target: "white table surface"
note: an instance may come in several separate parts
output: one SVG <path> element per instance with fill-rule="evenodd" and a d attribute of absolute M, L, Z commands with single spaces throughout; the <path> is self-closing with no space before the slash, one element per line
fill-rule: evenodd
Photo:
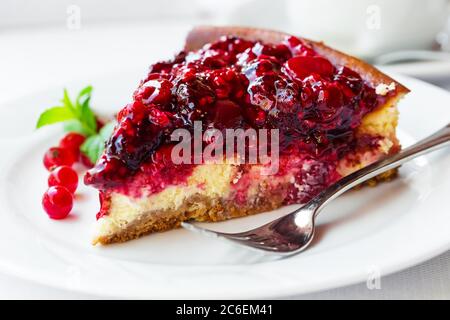
<path fill-rule="evenodd" d="M 169 57 L 182 43 L 185 34 L 189 27 L 187 23 L 174 23 L 170 25 L 129 23 L 112 25 L 104 24 L 81 26 L 80 30 L 68 30 L 64 24 L 47 28 L 0 29 L 0 104 L 5 104 L 8 100 L 53 86 L 63 86 L 74 79 L 89 79 L 90 75 L 100 74 L 109 68 L 119 70 L 128 66 L 131 56 L 135 67 L 142 67 L 143 74 L 151 61 L 148 56 Z M 291 298 L 314 299 L 450 299 L 450 251 L 422 264 L 381 279 L 381 289 L 369 290 L 365 283 Z M 6 275 L 0 273 L 0 299 L 94 299 L 103 298 L 83 294 L 55 289 Z M 439 85 L 450 89 L 450 82 L 441 81 Z"/>

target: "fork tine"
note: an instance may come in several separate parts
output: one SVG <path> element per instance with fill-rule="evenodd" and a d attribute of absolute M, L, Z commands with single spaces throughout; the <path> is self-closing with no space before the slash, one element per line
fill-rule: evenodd
<path fill-rule="evenodd" d="M 191 223 L 184 222 L 180 225 L 185 229 L 204 235 L 214 238 L 224 239 L 232 242 L 241 246 L 259 251 L 271 252 L 276 253 L 284 253 L 289 254 L 288 251 L 290 250 L 280 250 L 283 249 L 279 247 L 280 243 L 273 244 L 270 240 L 274 240 L 273 239 L 256 234 L 253 229 L 245 232 L 234 234 L 218 232 L 203 228 Z M 289 247 L 288 243 L 283 246 L 287 248 Z"/>
<path fill-rule="evenodd" d="M 187 222 L 182 222 L 181 225 L 185 229 L 216 238 L 219 236 L 237 240 L 248 240 L 254 232 L 252 232 L 252 230 L 244 232 L 238 233 L 227 233 L 214 231 L 209 229 L 203 228 L 195 224 Z"/>
<path fill-rule="evenodd" d="M 261 245 L 253 242 L 249 236 L 235 236 L 235 234 L 230 234 L 209 230 L 198 226 L 194 224 L 184 222 L 180 224 L 184 228 L 190 231 L 211 237 L 216 238 L 222 238 L 228 240 L 246 247 L 256 247 L 260 249 L 265 249 Z"/>
<path fill-rule="evenodd" d="M 257 243 L 263 245 L 270 240 L 267 236 L 257 235 L 253 236 L 255 237 L 249 237 L 246 241 L 253 243 Z"/>
<path fill-rule="evenodd" d="M 269 235 L 267 234 L 258 234 L 253 232 L 252 236 L 248 237 L 245 241 L 238 241 L 243 245 L 251 246 L 257 248 L 274 252 L 282 252 L 286 251 L 287 252 L 292 251 L 293 247 L 297 248 L 297 243 L 290 243 L 285 241 L 281 241 L 282 239 L 274 237 L 274 234 Z"/>
<path fill-rule="evenodd" d="M 219 236 L 217 232 L 203 228 L 191 223 L 186 222 L 182 222 L 181 225 L 184 229 L 197 233 L 211 237 L 216 238 Z"/>
<path fill-rule="evenodd" d="M 184 222 L 180 225 L 184 228 L 190 231 L 193 231 L 200 234 L 215 238 L 223 238 L 245 246 L 251 246 L 263 249 L 268 246 L 261 241 L 268 241 L 267 237 L 263 237 L 259 236 L 259 237 L 253 232 L 244 232 L 236 234 L 225 233 L 219 232 L 214 231 L 200 227 L 194 224 Z M 271 251 L 275 250 L 271 246 Z M 256 237 L 250 236 L 253 235 Z"/>
<path fill-rule="evenodd" d="M 279 252 L 277 253 L 284 252 L 290 252 L 291 250 L 291 246 L 287 243 L 276 243 L 268 242 L 264 243 L 256 242 L 243 242 L 242 244 L 247 246 L 251 246 L 259 249 L 274 252 Z"/>
<path fill-rule="evenodd" d="M 227 238 L 229 240 L 240 245 L 248 248 L 249 247 L 266 251 L 270 251 L 275 252 L 279 251 L 276 246 L 271 246 L 267 244 L 259 243 L 261 242 L 245 241 Z"/>

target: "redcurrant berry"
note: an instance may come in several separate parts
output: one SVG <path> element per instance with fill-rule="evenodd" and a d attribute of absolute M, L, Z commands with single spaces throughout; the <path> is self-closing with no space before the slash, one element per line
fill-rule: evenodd
<path fill-rule="evenodd" d="M 60 140 L 59 146 L 63 148 L 65 148 L 72 151 L 75 155 L 79 155 L 80 147 L 86 139 L 87 138 L 83 135 L 78 133 L 72 132 L 71 132 L 67 134 Z"/>
<path fill-rule="evenodd" d="M 73 205 L 73 195 L 65 187 L 61 186 L 52 186 L 45 192 L 42 201 L 42 205 L 44 209 L 47 213 L 50 218 L 55 219 L 64 219 L 69 214 L 72 209 Z"/>
<path fill-rule="evenodd" d="M 58 147 L 51 147 L 45 154 L 43 160 L 44 165 L 49 171 L 58 166 L 65 165 L 70 166 L 76 161 L 75 156 L 69 149 Z"/>
<path fill-rule="evenodd" d="M 55 186 L 63 186 L 67 188 L 71 193 L 75 192 L 78 185 L 78 176 L 76 172 L 71 167 L 67 166 L 59 166 L 54 169 L 50 174 L 48 180 L 48 187 Z"/>

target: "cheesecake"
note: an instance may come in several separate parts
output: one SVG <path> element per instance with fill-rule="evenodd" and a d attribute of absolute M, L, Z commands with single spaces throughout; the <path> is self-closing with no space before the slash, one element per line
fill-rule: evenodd
<path fill-rule="evenodd" d="M 398 117 L 397 102 L 410 91 L 404 86 L 367 63 L 330 48 L 322 43 L 270 30 L 233 27 L 197 27 L 188 34 L 184 49 L 169 60 L 154 63 L 133 94 L 130 102 L 117 113 L 117 124 L 98 162 L 84 177 L 85 183 L 99 190 L 100 203 L 93 244 L 105 244 L 128 241 L 154 232 L 170 230 L 189 220 L 213 222 L 269 211 L 286 205 L 304 203 L 341 178 L 373 162 L 398 152 L 401 148 L 396 135 Z M 395 169 L 372 179 L 369 184 L 391 179 L 396 173 Z"/>

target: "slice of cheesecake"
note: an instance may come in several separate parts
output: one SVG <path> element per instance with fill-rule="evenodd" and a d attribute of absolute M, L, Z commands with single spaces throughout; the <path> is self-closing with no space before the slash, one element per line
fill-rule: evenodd
<path fill-rule="evenodd" d="M 401 150 L 396 135 L 398 113 L 396 103 L 409 91 L 405 87 L 366 63 L 332 49 L 323 44 L 277 32 L 257 29 L 228 27 L 201 27 L 193 30 L 188 36 L 185 49 L 169 61 L 154 63 L 134 94 L 132 102 L 124 107 L 117 115 L 118 124 L 107 144 L 103 155 L 96 165 L 85 177 L 85 182 L 99 189 L 101 204 L 94 243 L 105 244 L 130 240 L 152 232 L 168 230 L 179 226 L 181 222 L 192 219 L 199 221 L 219 221 L 266 211 L 285 205 L 305 202 L 341 178 L 377 160 Z M 245 136 L 227 137 L 226 132 L 241 132 L 255 131 L 262 140 L 253 145 Z M 231 153 L 218 153 L 219 140 L 228 147 L 230 142 L 243 141 L 244 149 L 231 148 Z M 173 135 L 179 131 L 191 134 L 182 147 Z M 264 158 L 258 153 L 255 162 L 246 161 L 254 148 L 266 151 Z M 372 180 L 372 184 L 392 177 L 396 171 L 392 170 Z"/>

